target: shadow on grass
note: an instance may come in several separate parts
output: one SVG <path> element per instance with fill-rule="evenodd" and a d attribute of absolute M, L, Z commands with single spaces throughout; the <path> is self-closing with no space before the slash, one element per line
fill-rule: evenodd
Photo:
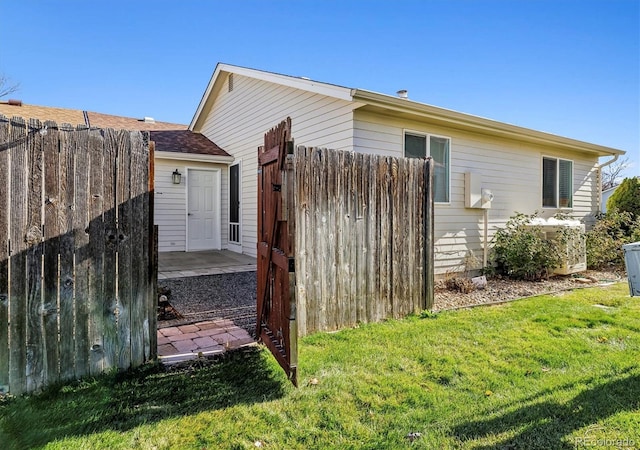
<path fill-rule="evenodd" d="M 627 375 L 629 376 L 602 384 L 581 393 L 565 404 L 548 401 L 528 405 L 491 419 L 468 422 L 454 428 L 453 433 L 460 441 L 466 441 L 485 438 L 491 435 L 502 433 L 514 429 L 525 429 L 515 436 L 492 445 L 477 445 L 474 449 L 494 450 L 515 449 L 575 449 L 579 442 L 569 442 L 565 437 L 579 429 L 594 424 L 601 420 L 620 412 L 640 410 L 640 375 Z M 633 438 L 632 436 L 615 436 L 616 439 Z"/>
<path fill-rule="evenodd" d="M 87 435 L 104 431 L 126 431 L 142 424 L 229 407 L 234 405 L 258 403 L 282 397 L 289 385 L 282 373 L 269 362 L 267 354 L 254 346 L 229 354 L 215 361 L 195 361 L 176 367 L 167 368 L 160 365 L 151 365 L 123 373 L 107 375 L 97 378 L 49 388 L 40 395 L 15 398 L 0 402 L 0 442 L 9 443 L 9 448 L 34 448 L 64 437 Z"/>

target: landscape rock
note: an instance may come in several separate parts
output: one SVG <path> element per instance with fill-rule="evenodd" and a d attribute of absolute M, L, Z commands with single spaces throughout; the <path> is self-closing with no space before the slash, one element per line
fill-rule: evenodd
<path fill-rule="evenodd" d="M 485 275 L 471 278 L 471 282 L 472 282 L 476 289 L 481 290 L 486 288 L 487 286 L 487 279 Z"/>

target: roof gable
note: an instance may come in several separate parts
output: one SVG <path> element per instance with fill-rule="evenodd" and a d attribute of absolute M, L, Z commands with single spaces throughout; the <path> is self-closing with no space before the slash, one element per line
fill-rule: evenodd
<path fill-rule="evenodd" d="M 304 77 L 297 77 L 253 69 L 222 63 L 218 63 L 203 95 L 188 129 L 194 130 L 198 130 L 213 106 L 213 101 L 219 92 L 227 77 L 231 74 L 236 74 L 264 81 L 331 97 L 348 101 L 352 100 L 352 89 L 345 87 L 327 83 L 315 81 Z"/>

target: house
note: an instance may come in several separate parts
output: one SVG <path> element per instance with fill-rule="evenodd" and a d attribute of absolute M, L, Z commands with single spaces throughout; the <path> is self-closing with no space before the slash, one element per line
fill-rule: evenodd
<path fill-rule="evenodd" d="M 222 248 L 221 231 L 222 223 L 228 223 L 227 210 L 221 208 L 221 197 L 226 195 L 228 183 L 228 165 L 234 160 L 230 155 L 200 133 L 188 130 L 186 125 L 156 121 L 149 117 L 139 119 L 80 110 L 23 104 L 19 101 L 0 102 L 0 114 L 10 118 L 16 116 L 28 119 L 35 118 L 43 122 L 51 119 L 59 124 L 84 125 L 88 127 L 149 131 L 151 140 L 155 142 L 154 163 L 155 200 L 154 205 L 155 222 L 159 227 L 159 251 L 180 251 Z M 180 173 L 180 182 L 174 185 L 173 172 Z"/>
<path fill-rule="evenodd" d="M 600 210 L 603 214 L 607 212 L 607 204 L 608 200 L 614 192 L 615 192 L 619 185 L 610 188 L 602 191 L 601 196 L 601 201 Z"/>
<path fill-rule="evenodd" d="M 402 91 L 396 96 L 236 66 L 221 63 L 217 65 L 189 126 L 190 131 L 201 134 L 227 151 L 234 159 L 228 169 L 229 187 L 223 186 L 222 208 L 229 213 L 223 220 L 222 247 L 256 256 L 257 149 L 262 143 L 265 132 L 288 116 L 292 118 L 292 134 L 296 144 L 403 157 L 433 157 L 436 166 L 434 182 L 436 274 L 478 268 L 477 261 L 486 259 L 488 243 L 497 227 L 502 226 L 515 212 L 530 213 L 539 210 L 544 218 L 560 212 L 569 214 L 589 225 L 600 208 L 600 188 L 599 157 L 621 155 L 624 151 L 508 124 L 413 101 Z"/>

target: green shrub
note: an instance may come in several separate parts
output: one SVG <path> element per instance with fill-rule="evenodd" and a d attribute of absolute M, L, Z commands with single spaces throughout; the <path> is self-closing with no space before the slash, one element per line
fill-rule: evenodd
<path fill-rule="evenodd" d="M 607 202 L 607 208 L 609 211 L 616 210 L 623 212 L 627 212 L 631 214 L 633 218 L 640 217 L 640 177 L 634 177 L 632 178 L 625 178 L 615 191 L 610 197 Z"/>
<path fill-rule="evenodd" d="M 559 267 L 562 261 L 562 252 L 572 230 L 568 229 L 558 234 L 557 238 L 553 240 L 546 240 L 541 227 L 529 225 L 532 220 L 537 217 L 537 213 L 530 215 L 518 213 L 511 217 L 504 228 L 498 230 L 493 238 L 492 261 L 498 273 L 514 279 L 537 280 L 548 278 L 555 268 Z"/>
<path fill-rule="evenodd" d="M 599 215 L 593 228 L 586 233 L 587 265 L 589 269 L 620 268 L 624 267 L 624 257 L 622 246 L 628 243 L 640 241 L 640 216 L 636 216 L 635 220 L 630 212 L 614 209 L 606 213 Z"/>

